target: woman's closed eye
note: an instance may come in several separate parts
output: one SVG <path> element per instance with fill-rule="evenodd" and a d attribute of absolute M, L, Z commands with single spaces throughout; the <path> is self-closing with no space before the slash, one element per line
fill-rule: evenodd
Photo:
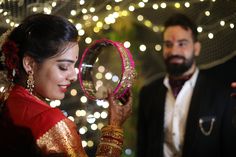
<path fill-rule="evenodd" d="M 67 71 L 68 70 L 68 66 L 64 65 L 59 65 L 59 69 L 63 71 Z"/>

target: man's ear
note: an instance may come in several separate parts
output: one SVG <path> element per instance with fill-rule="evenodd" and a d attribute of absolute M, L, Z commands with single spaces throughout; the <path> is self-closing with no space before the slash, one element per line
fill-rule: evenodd
<path fill-rule="evenodd" d="M 201 47 L 201 43 L 198 41 L 194 43 L 194 52 L 195 56 L 199 56 L 200 55 Z"/>
<path fill-rule="evenodd" d="M 23 57 L 23 66 L 27 74 L 30 70 L 32 73 L 35 65 L 35 60 L 31 57 L 27 55 Z"/>

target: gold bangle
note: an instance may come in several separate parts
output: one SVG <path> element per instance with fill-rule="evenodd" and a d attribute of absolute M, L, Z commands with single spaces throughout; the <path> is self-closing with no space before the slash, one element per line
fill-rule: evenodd
<path fill-rule="evenodd" d="M 123 135 L 123 131 L 122 129 L 115 126 L 110 125 L 106 125 L 108 126 L 103 127 L 101 131 L 102 133 L 100 144 L 98 145 L 97 154 L 96 152 L 97 157 L 103 157 L 101 156 L 110 157 L 118 157 L 121 155 L 122 151 L 123 141 L 124 137 Z"/>
<path fill-rule="evenodd" d="M 101 140 L 101 142 L 112 143 L 118 145 L 120 147 L 124 146 L 123 145 L 123 141 L 121 141 L 114 139 L 110 138 L 106 138 L 102 137 Z"/>
<path fill-rule="evenodd" d="M 119 128 L 116 126 L 110 125 L 106 125 L 108 126 L 104 126 L 101 130 L 102 132 L 106 132 L 109 131 L 110 132 L 111 131 L 118 132 L 122 134 L 123 134 L 123 129 Z"/>
<path fill-rule="evenodd" d="M 116 149 L 122 150 L 122 147 L 121 147 L 116 144 L 108 142 L 100 142 L 100 145 L 109 146 L 113 148 L 118 148 Z"/>
<path fill-rule="evenodd" d="M 96 154 L 97 157 L 99 156 L 110 157 L 120 157 L 120 156 L 122 152 L 122 148 L 119 147 L 113 144 L 107 143 L 105 143 L 101 142 L 98 147 Z"/>
<path fill-rule="evenodd" d="M 105 132 L 107 133 L 102 133 L 102 137 L 112 138 L 120 141 L 121 140 L 124 138 L 123 134 L 121 134 L 114 132 Z"/>

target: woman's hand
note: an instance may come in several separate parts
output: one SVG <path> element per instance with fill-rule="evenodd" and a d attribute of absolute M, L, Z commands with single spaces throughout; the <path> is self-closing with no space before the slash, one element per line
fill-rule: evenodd
<path fill-rule="evenodd" d="M 132 111 L 132 94 L 130 89 L 129 89 L 122 98 L 118 99 L 120 100 L 115 99 L 112 95 L 112 91 L 110 90 L 108 90 L 108 94 L 109 110 L 109 125 L 117 126 L 117 127 L 121 128 L 123 124 L 130 115 L 131 115 Z"/>

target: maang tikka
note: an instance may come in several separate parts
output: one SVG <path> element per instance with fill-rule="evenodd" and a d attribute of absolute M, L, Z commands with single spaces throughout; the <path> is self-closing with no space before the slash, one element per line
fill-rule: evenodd
<path fill-rule="evenodd" d="M 32 94 L 34 86 L 34 80 L 32 71 L 29 71 L 28 73 L 27 86 L 28 91 Z"/>

